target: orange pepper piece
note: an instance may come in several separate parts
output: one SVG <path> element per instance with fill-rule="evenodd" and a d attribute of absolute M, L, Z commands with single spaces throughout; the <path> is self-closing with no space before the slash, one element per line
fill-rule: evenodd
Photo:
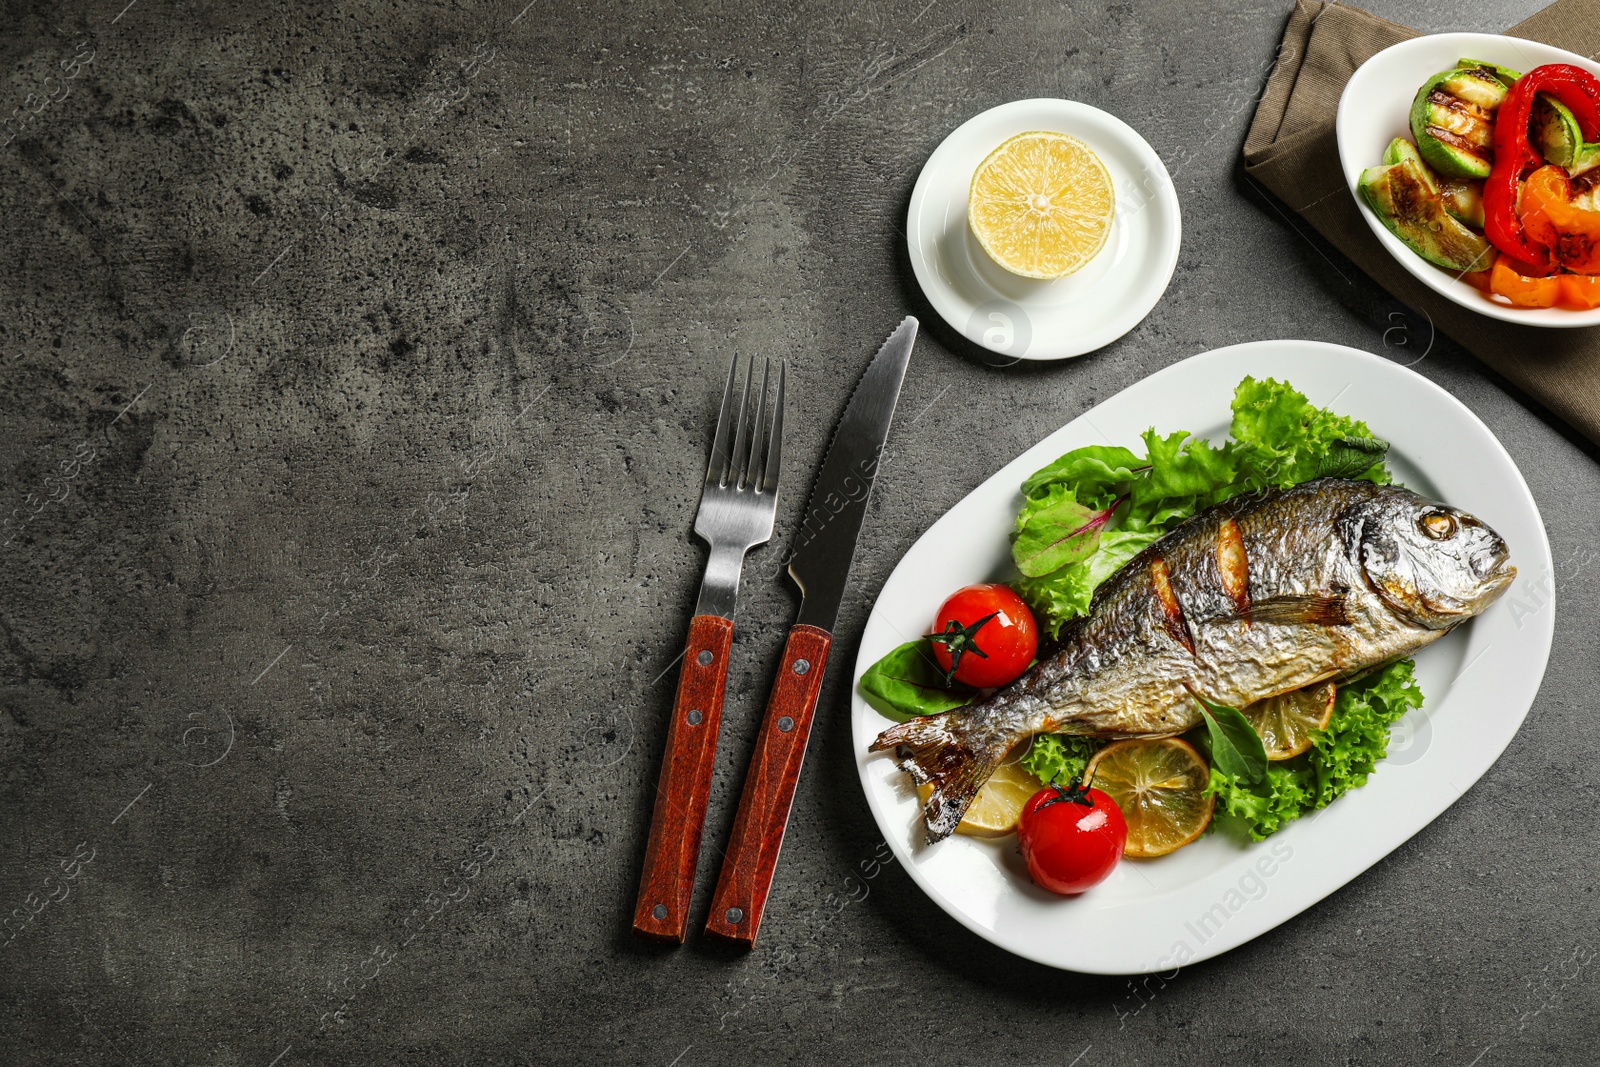
<path fill-rule="evenodd" d="M 1492 268 L 1462 273 L 1459 277 L 1463 281 L 1486 294 L 1491 294 Z"/>
<path fill-rule="evenodd" d="M 1494 293 L 1506 298 L 1514 305 L 1521 307 L 1550 307 L 1556 304 L 1560 291 L 1560 283 L 1556 277 L 1530 277 L 1520 273 L 1509 265 L 1509 257 L 1501 256 L 1491 270 L 1490 290 Z"/>
<path fill-rule="evenodd" d="M 1580 309 L 1591 309 L 1600 307 L 1600 275 L 1564 274 L 1559 277 L 1559 303 L 1564 306 Z"/>
<path fill-rule="evenodd" d="M 1518 205 L 1518 212 L 1529 238 L 1551 249 L 1556 263 L 1568 270 L 1580 274 L 1600 274 L 1600 211 L 1586 210 L 1572 206 L 1570 182 L 1566 171 L 1558 166 L 1548 165 L 1534 171 L 1524 183 Z"/>

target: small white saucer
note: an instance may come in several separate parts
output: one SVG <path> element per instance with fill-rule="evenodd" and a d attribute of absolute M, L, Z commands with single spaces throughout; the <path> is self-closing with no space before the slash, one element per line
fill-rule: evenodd
<path fill-rule="evenodd" d="M 1153 148 L 1127 124 L 1100 109 L 1079 102 L 1047 98 L 1016 101 L 983 112 L 957 128 L 936 149 L 921 172 L 911 198 L 907 232 L 911 265 L 931 305 L 951 326 L 977 345 L 1013 359 L 1054 360 L 1081 355 L 1105 346 L 1128 332 L 1148 314 L 1166 289 L 1178 260 L 1181 230 L 1179 203 L 1170 176 Z M 1066 133 L 1086 143 L 1102 160 L 1116 189 L 1116 212 L 1106 246 L 1072 276 L 1048 281 L 1019 277 L 994 264 L 972 235 L 966 221 L 968 192 L 974 170 L 996 146 L 1013 135 L 1036 130 Z"/>

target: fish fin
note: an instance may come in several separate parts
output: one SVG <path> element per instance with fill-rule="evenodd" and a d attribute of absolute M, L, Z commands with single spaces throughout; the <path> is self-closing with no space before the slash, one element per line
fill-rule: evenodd
<path fill-rule="evenodd" d="M 1350 625 L 1353 621 L 1349 615 L 1346 595 L 1304 595 L 1292 594 L 1253 601 L 1250 606 L 1249 619 L 1255 623 L 1283 625 L 1304 624 L 1331 626 Z"/>
<path fill-rule="evenodd" d="M 969 707 L 937 715 L 916 717 L 882 732 L 870 747 L 870 751 L 899 750 L 906 754 L 900 765 L 920 784 L 931 783 L 934 787 L 923 812 L 928 841 L 937 842 L 954 831 L 972 801 L 1011 747 L 1008 740 L 997 741 L 974 728 Z"/>

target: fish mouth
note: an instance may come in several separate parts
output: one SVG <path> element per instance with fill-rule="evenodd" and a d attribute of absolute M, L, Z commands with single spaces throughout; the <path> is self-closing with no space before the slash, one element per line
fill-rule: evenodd
<path fill-rule="evenodd" d="M 1501 559 L 1483 578 L 1486 585 L 1497 592 L 1506 588 L 1514 581 L 1518 572 L 1517 567 L 1505 559 Z"/>
<path fill-rule="evenodd" d="M 1475 577 L 1486 586 L 1498 589 L 1510 584 L 1517 574 L 1517 569 L 1510 561 L 1509 547 L 1497 536 L 1491 536 L 1489 544 L 1484 547 L 1488 550 L 1477 554 L 1469 566 Z"/>

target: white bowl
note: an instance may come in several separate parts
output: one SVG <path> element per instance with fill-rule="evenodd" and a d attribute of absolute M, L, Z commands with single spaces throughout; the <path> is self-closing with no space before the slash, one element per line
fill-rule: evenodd
<path fill-rule="evenodd" d="M 1501 320 L 1533 326 L 1569 328 L 1600 325 L 1600 309 L 1520 308 L 1497 302 L 1449 272 L 1431 265 L 1389 231 L 1359 196 L 1358 181 L 1364 168 L 1380 165 L 1385 149 L 1395 136 L 1412 139 L 1408 116 L 1416 92 L 1431 75 L 1451 68 L 1459 58 L 1472 58 L 1523 72 L 1548 63 L 1569 63 L 1600 75 L 1600 63 L 1545 44 L 1508 36 L 1476 33 L 1447 33 L 1420 37 L 1397 44 L 1373 56 L 1354 73 L 1343 91 L 1337 112 L 1336 131 L 1341 167 L 1359 210 L 1381 243 L 1405 268 L 1432 290 L 1475 312 Z"/>

